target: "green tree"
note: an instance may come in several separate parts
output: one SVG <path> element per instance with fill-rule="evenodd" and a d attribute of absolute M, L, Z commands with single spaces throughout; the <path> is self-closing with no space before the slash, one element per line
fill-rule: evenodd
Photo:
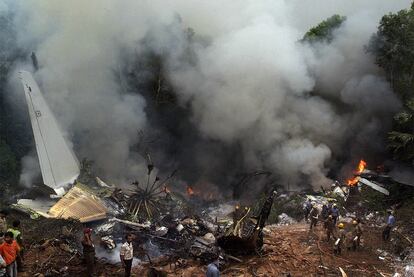
<path fill-rule="evenodd" d="M 414 81 L 414 11 L 413 6 L 410 9 L 402 10 L 397 13 L 393 13 L 383 16 L 380 22 L 377 33 L 371 39 L 368 50 L 375 55 L 376 63 L 383 68 L 395 92 L 399 94 L 404 101 L 413 97 Z"/>
<path fill-rule="evenodd" d="M 388 138 L 389 142 L 388 146 L 393 153 L 395 159 L 411 162 L 411 164 L 414 160 L 414 60 L 414 3 L 410 9 L 402 10 L 396 13 L 391 13 L 383 16 L 380 22 L 377 33 L 373 35 L 367 48 L 370 53 L 374 54 L 377 64 L 382 68 L 394 91 L 402 100 L 404 105 L 402 110 L 394 116 L 394 128 L 389 134 Z"/>
<path fill-rule="evenodd" d="M 414 99 L 406 100 L 404 109 L 398 113 L 394 117 L 394 130 L 390 132 L 388 138 L 389 142 L 388 146 L 393 153 L 395 159 L 412 162 L 414 159 Z"/>
<path fill-rule="evenodd" d="M 323 21 L 316 26 L 311 28 L 304 36 L 302 40 L 303 41 L 310 42 L 325 41 L 330 42 L 333 40 L 334 36 L 334 31 L 339 28 L 346 19 L 347 18 L 336 14 L 332 16 Z"/>

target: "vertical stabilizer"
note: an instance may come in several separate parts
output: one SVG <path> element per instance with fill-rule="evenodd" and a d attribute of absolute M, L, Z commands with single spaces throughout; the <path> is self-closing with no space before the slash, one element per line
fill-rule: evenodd
<path fill-rule="evenodd" d="M 52 188 L 60 195 L 64 193 L 64 187 L 69 184 L 74 182 L 80 173 L 79 164 L 74 154 L 66 142 L 58 125 L 54 116 L 48 106 L 36 82 L 30 73 L 26 71 L 20 71 L 19 76 L 23 85 L 34 137 L 39 161 L 44 184 Z"/>

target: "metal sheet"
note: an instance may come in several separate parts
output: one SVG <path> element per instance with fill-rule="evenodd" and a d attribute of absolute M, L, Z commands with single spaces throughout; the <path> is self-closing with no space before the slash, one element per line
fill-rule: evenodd
<path fill-rule="evenodd" d="M 71 189 L 50 209 L 48 214 L 52 217 L 57 218 L 62 218 L 66 219 L 71 218 L 80 220 L 82 222 L 89 222 L 103 219 L 107 217 L 107 210 L 106 208 L 99 198 L 95 196 L 91 193 L 76 186 Z"/>
<path fill-rule="evenodd" d="M 390 194 L 388 190 L 368 180 L 360 177 L 358 181 L 361 183 L 366 185 L 386 195 L 388 195 Z"/>

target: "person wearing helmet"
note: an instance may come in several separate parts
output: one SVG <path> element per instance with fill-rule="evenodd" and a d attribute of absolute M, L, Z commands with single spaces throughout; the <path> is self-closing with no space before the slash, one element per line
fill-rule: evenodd
<path fill-rule="evenodd" d="M 391 233 L 393 226 L 394 228 L 395 222 L 395 218 L 392 211 L 390 210 L 387 211 L 388 215 L 385 229 L 383 231 L 382 236 L 384 241 L 388 241 L 390 238 Z"/>
<path fill-rule="evenodd" d="M 334 222 L 335 226 L 339 217 L 339 210 L 336 204 L 333 204 L 332 208 L 331 209 L 331 214 L 333 218 Z"/>
<path fill-rule="evenodd" d="M 87 269 L 87 276 L 95 276 L 95 248 L 91 238 L 92 234 L 92 229 L 90 228 L 85 228 L 83 231 L 83 238 L 81 242 L 83 247 L 83 253 L 84 259 Z"/>
<path fill-rule="evenodd" d="M 310 225 L 310 229 L 311 231 L 313 227 L 316 227 L 319 215 L 319 213 L 318 209 L 315 204 L 315 203 L 312 202 L 312 208 L 309 215 L 310 215 L 310 220 L 311 220 Z"/>
<path fill-rule="evenodd" d="M 359 218 L 355 219 L 357 220 L 353 220 L 352 225 L 353 223 L 352 238 L 352 248 L 354 251 L 360 246 L 360 242 L 363 231 L 361 224 L 361 222 Z"/>
<path fill-rule="evenodd" d="M 339 223 L 338 226 L 338 232 L 334 246 L 334 254 L 339 255 L 341 254 L 342 250 L 342 246 L 345 241 L 346 237 L 346 233 L 344 227 L 345 227 L 343 223 Z"/>
<path fill-rule="evenodd" d="M 332 215 L 329 215 L 325 221 L 325 226 L 326 230 L 327 240 L 329 243 L 331 236 L 335 239 L 335 226 Z"/>

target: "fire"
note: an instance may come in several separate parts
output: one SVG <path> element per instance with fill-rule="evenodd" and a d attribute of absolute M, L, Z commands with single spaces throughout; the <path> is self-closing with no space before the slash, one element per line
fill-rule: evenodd
<path fill-rule="evenodd" d="M 194 193 L 194 191 L 192 187 L 191 186 L 187 186 L 186 190 L 187 194 L 187 195 L 192 196 Z"/>
<path fill-rule="evenodd" d="M 361 159 L 359 162 L 357 169 L 357 171 L 355 173 L 356 175 L 361 174 L 364 170 L 366 168 L 367 164 L 364 160 Z M 354 186 L 358 183 L 359 177 L 357 176 L 354 177 L 347 180 L 347 185 L 350 186 Z"/>
<path fill-rule="evenodd" d="M 357 177 L 352 178 L 347 180 L 347 185 L 350 186 L 355 186 L 358 182 L 359 178 Z"/>
<path fill-rule="evenodd" d="M 367 164 L 364 160 L 360 160 L 358 167 L 358 169 L 357 173 L 362 173 L 364 170 Z"/>

